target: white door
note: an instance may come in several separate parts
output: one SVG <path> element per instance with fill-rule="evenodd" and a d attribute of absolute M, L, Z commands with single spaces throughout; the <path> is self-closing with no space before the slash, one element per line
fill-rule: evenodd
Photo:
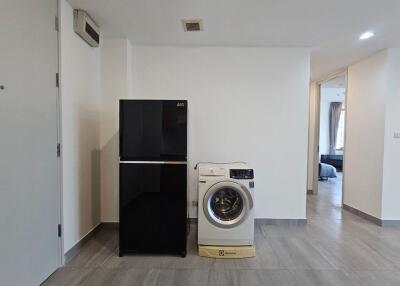
<path fill-rule="evenodd" d="M 58 69 L 58 42 L 55 27 L 55 17 L 57 13 L 57 0 L 0 0 L 0 7 L 0 285 L 38 285 L 48 277 L 60 264 L 60 241 L 57 230 L 60 219 L 60 194 L 58 182 L 57 133 L 57 88 L 55 84 L 55 76 Z"/>

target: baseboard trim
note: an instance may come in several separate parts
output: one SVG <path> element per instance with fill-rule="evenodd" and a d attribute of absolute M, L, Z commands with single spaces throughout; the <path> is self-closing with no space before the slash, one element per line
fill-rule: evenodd
<path fill-rule="evenodd" d="M 344 204 L 343 205 L 343 209 L 348 211 L 353 214 L 358 216 L 375 224 L 381 226 L 383 226 L 383 222 L 382 220 L 364 212 L 360 210 L 354 208 L 348 205 Z"/>
<path fill-rule="evenodd" d="M 102 228 L 109 229 L 118 229 L 119 227 L 119 222 L 103 222 L 102 223 L 101 222 Z"/>
<path fill-rule="evenodd" d="M 270 219 L 260 218 L 256 218 L 255 221 L 256 224 L 271 225 L 303 225 L 307 224 L 307 219 Z M 190 224 L 196 224 L 198 223 L 198 219 L 196 218 L 188 218 L 189 225 Z"/>
<path fill-rule="evenodd" d="M 198 218 L 188 218 L 188 223 L 191 224 L 197 224 L 198 222 Z"/>
<path fill-rule="evenodd" d="M 70 249 L 64 254 L 64 264 L 66 264 L 72 260 L 78 253 L 81 249 L 84 244 L 88 241 L 98 232 L 99 232 L 103 225 L 104 224 L 100 223 L 91 230 L 83 237 Z"/>
<path fill-rule="evenodd" d="M 255 220 L 256 224 L 265 225 L 306 225 L 307 223 L 307 219 L 278 219 L 260 218 L 256 218 Z"/>
<path fill-rule="evenodd" d="M 399 227 L 400 225 L 400 220 L 381 220 L 381 226 L 384 227 Z"/>

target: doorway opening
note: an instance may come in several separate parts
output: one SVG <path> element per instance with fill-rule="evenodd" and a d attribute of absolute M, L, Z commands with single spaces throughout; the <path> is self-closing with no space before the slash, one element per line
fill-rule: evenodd
<path fill-rule="evenodd" d="M 343 199 L 344 155 L 345 157 L 345 129 L 346 107 L 347 81 L 347 72 L 343 72 L 332 77 L 317 84 L 315 108 L 315 127 L 313 173 L 313 185 L 312 194 L 317 196 L 319 201 L 323 202 L 341 211 Z"/>

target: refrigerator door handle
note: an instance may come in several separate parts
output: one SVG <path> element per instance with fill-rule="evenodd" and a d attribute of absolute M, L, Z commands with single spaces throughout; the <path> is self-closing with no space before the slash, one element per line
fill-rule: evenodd
<path fill-rule="evenodd" d="M 187 165 L 187 161 L 120 161 L 121 164 L 157 164 L 174 165 Z"/>

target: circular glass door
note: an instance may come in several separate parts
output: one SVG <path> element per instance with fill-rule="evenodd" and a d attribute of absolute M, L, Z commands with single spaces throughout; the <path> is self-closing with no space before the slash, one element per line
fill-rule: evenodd
<path fill-rule="evenodd" d="M 226 182 L 220 182 L 212 186 L 205 195 L 203 205 L 206 216 L 211 223 L 219 227 L 227 228 L 231 228 L 239 224 L 247 217 L 248 211 L 252 206 L 252 200 L 249 191 L 238 183 L 228 181 Z"/>
<path fill-rule="evenodd" d="M 210 199 L 210 207 L 214 215 L 219 219 L 223 221 L 231 221 L 239 217 L 243 210 L 243 203 L 244 205 L 243 199 L 238 191 L 231 188 L 227 187 L 225 188 L 221 188 L 216 191 L 215 192 Z"/>

